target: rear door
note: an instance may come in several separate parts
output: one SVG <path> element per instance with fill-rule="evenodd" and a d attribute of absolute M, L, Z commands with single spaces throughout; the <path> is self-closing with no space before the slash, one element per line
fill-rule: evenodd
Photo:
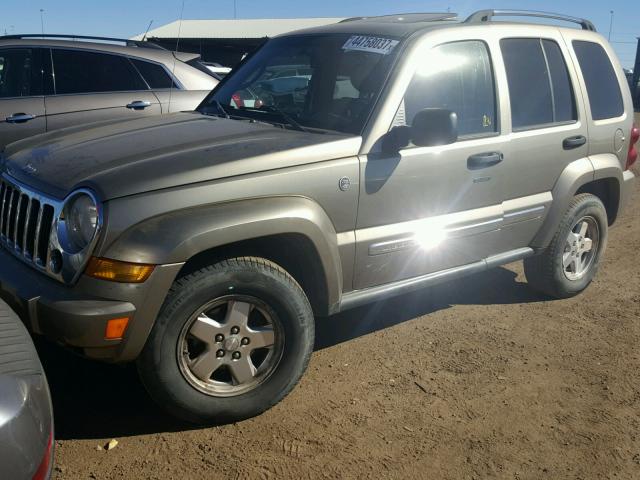
<path fill-rule="evenodd" d="M 505 175 L 509 180 L 505 184 L 505 220 L 501 239 L 505 250 L 529 245 L 540 228 L 552 200 L 552 190 L 561 174 L 570 163 L 587 157 L 589 145 L 586 119 L 582 103 L 580 86 L 571 62 L 568 50 L 558 30 L 545 29 L 543 36 L 535 27 L 514 29 L 514 35 L 505 34 L 498 42 L 508 90 L 504 100 L 509 102 L 510 122 L 504 126 L 510 131 L 505 164 Z"/>
<path fill-rule="evenodd" d="M 159 102 L 127 57 L 109 53 L 67 49 L 51 49 L 53 68 L 55 94 L 46 98 L 47 122 L 47 131 L 96 121 L 116 119 L 128 120 L 161 113 Z"/>
<path fill-rule="evenodd" d="M 162 113 L 182 111 L 190 111 L 195 109 L 209 92 L 209 90 L 204 91 L 200 90 L 185 90 L 173 77 L 164 65 L 147 60 L 131 58 L 131 61 L 160 102 Z"/>
<path fill-rule="evenodd" d="M 45 114 L 45 103 L 43 95 L 43 74 L 40 61 L 41 49 L 11 47 L 0 49 L 0 148 L 14 141 L 44 132 L 46 127 Z"/>

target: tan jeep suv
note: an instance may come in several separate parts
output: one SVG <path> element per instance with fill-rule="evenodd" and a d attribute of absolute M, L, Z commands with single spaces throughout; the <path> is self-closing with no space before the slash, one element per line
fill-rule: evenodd
<path fill-rule="evenodd" d="M 527 12 L 482 11 L 459 23 L 451 14 L 419 14 L 357 19 L 276 37 L 247 59 L 205 99 L 196 111 L 69 129 L 11 144 L 0 160 L 0 294 L 19 310 L 31 329 L 90 357 L 116 362 L 136 361 L 141 378 L 152 396 L 169 412 L 194 422 L 227 422 L 256 415 L 282 399 L 300 379 L 314 348 L 314 325 L 333 313 L 522 259 L 530 286 L 554 298 L 571 297 L 588 287 L 604 258 L 608 228 L 616 222 L 632 191 L 637 137 L 628 82 L 611 48 L 587 20 L 553 15 L 580 28 L 494 21 L 497 15 L 550 15 Z M 234 100 L 249 91 L 253 97 L 251 105 Z"/>

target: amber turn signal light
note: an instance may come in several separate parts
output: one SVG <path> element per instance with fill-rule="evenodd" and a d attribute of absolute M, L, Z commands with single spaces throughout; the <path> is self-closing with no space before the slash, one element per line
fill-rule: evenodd
<path fill-rule="evenodd" d="M 110 340 L 118 340 L 123 338 L 125 332 L 128 325 L 129 320 L 128 316 L 124 318 L 120 318 L 112 319 L 108 320 L 105 331 L 105 339 Z"/>
<path fill-rule="evenodd" d="M 123 283 L 141 283 L 147 280 L 153 271 L 155 266 L 147 264 L 141 264 L 124 262 L 103 258 L 92 257 L 89 262 L 85 272 L 86 275 L 98 279 Z"/>

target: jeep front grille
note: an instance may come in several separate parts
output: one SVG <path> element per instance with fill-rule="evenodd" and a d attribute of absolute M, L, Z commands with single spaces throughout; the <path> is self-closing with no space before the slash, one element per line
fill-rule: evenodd
<path fill-rule="evenodd" d="M 58 202 L 10 181 L 4 178 L 0 178 L 0 245 L 26 262 L 32 264 L 40 270 L 47 271 L 50 252 L 49 241 L 56 210 L 58 206 Z"/>

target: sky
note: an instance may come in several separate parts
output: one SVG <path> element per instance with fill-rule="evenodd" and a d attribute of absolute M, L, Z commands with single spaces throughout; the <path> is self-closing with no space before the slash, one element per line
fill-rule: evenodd
<path fill-rule="evenodd" d="M 451 11 L 465 16 L 477 10 L 489 8 L 503 8 L 553 11 L 586 18 L 594 22 L 598 31 L 609 36 L 611 15 L 609 11 L 614 10 L 611 40 L 624 67 L 631 68 L 634 63 L 637 39 L 640 34 L 640 11 L 637 0 L 594 0 L 572 1 L 529 0 L 513 1 L 506 0 L 482 1 L 475 0 L 457 1 L 379 0 L 312 0 L 184 0 L 183 19 L 225 19 L 234 18 L 234 4 L 237 18 L 345 17 L 381 15 L 394 13 Z M 155 28 L 178 19 L 182 8 L 182 0 L 2 0 L 2 14 L 0 18 L 0 33 L 41 33 L 41 18 L 46 33 L 78 34 L 129 38 L 145 31 L 151 19 Z"/>

